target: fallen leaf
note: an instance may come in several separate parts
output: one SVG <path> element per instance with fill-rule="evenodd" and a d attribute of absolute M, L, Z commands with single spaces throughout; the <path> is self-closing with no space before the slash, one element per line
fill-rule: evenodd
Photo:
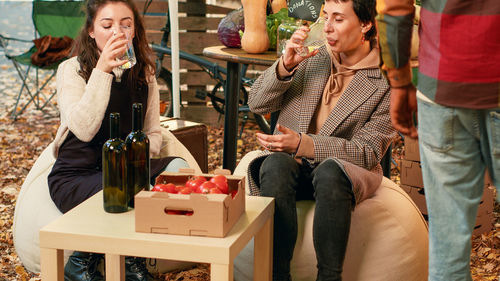
<path fill-rule="evenodd" d="M 491 272 L 495 267 L 496 266 L 492 263 L 488 263 L 483 267 L 484 269 L 485 270 Z"/>

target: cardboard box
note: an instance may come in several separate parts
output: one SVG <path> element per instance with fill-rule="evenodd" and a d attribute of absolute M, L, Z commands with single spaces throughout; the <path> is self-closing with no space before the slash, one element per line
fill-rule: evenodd
<path fill-rule="evenodd" d="M 493 210 L 494 192 L 491 186 L 485 186 L 483 194 L 478 209 L 473 235 L 477 235 L 485 233 L 491 231 L 494 221 Z M 407 192 L 426 220 L 428 221 L 428 211 L 426 205 L 425 196 L 425 192 L 424 188 L 401 185 L 401 188 Z"/>
<path fill-rule="evenodd" d="M 420 161 L 419 148 L 418 139 L 413 139 L 409 137 L 405 137 L 404 140 L 404 158 L 405 160 L 414 161 Z"/>
<path fill-rule="evenodd" d="M 479 225 L 476 224 L 476 225 L 472 234 L 474 236 L 475 236 L 487 233 L 491 231 L 492 229 L 493 222 L 488 220 L 484 220 L 486 221 L 481 221 Z"/>
<path fill-rule="evenodd" d="M 161 126 L 170 130 L 182 144 L 186 147 L 196 160 L 202 171 L 206 173 L 208 170 L 208 138 L 207 140 L 208 130 L 206 125 L 189 121 L 172 118 L 161 117 L 160 122 Z"/>
<path fill-rule="evenodd" d="M 162 192 L 141 191 L 135 197 L 135 228 L 136 232 L 158 233 L 218 237 L 225 237 L 238 220 L 245 210 L 245 177 L 226 175 L 229 187 L 229 191 L 238 190 L 234 198 L 230 195 L 222 194 L 173 194 Z M 177 185 L 183 185 L 194 174 L 190 173 L 174 173 L 164 172 L 157 178 L 156 183 L 173 183 Z M 167 211 L 188 211 L 192 215 L 178 214 L 167 214 Z M 214 176 L 213 174 L 202 174 L 208 179 Z"/>
<path fill-rule="evenodd" d="M 402 159 L 400 163 L 401 167 L 400 172 L 400 176 L 401 184 L 404 185 L 416 187 L 424 187 L 423 183 L 422 172 L 420 164 L 420 162 L 410 161 Z"/>
<path fill-rule="evenodd" d="M 401 185 L 401 188 L 407 192 L 411 198 L 422 214 L 423 214 L 426 218 L 428 213 L 426 205 L 424 188 L 418 187 L 414 187 L 405 185 Z"/>
<path fill-rule="evenodd" d="M 485 185 L 485 187 L 481 201 L 481 204 L 479 209 L 478 214 L 481 214 L 481 206 L 484 211 L 482 212 L 485 213 L 492 213 L 494 208 L 495 194 L 494 187 L 488 184 L 489 185 Z"/>

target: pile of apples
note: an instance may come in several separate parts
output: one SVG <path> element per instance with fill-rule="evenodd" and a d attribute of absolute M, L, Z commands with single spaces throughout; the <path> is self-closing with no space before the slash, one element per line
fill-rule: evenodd
<path fill-rule="evenodd" d="M 216 175 L 208 180 L 202 176 L 194 176 L 190 178 L 186 181 L 184 185 L 175 185 L 174 183 L 160 184 L 156 184 L 151 191 L 162 192 L 166 192 L 176 194 L 189 194 L 193 193 L 206 194 L 230 194 L 233 198 L 238 190 L 232 190 L 230 193 L 228 184 L 227 179 L 224 175 Z"/>

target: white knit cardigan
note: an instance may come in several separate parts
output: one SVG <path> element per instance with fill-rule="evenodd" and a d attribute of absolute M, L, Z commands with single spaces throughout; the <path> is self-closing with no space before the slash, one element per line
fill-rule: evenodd
<path fill-rule="evenodd" d="M 80 140 L 84 142 L 89 142 L 97 133 L 103 121 L 110 97 L 113 75 L 94 68 L 87 83 L 78 73 L 80 66 L 76 56 L 67 60 L 59 65 L 56 78 L 57 82 L 57 98 L 60 114 L 61 123 L 56 134 L 54 142 L 53 155 L 57 158 L 59 148 L 66 138 L 70 130 Z M 157 156 L 160 151 L 162 140 L 160 128 L 159 113 L 159 91 L 154 75 L 148 84 L 148 100 L 147 109 L 144 122 L 144 131 L 147 135 L 150 141 L 150 153 L 151 157 Z M 117 78 L 120 79 L 123 71 L 119 69 L 112 70 Z"/>

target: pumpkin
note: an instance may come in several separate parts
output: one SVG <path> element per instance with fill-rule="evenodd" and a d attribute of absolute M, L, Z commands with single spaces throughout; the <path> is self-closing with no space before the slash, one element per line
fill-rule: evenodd
<path fill-rule="evenodd" d="M 269 40 L 266 28 L 266 14 L 267 0 L 242 0 L 243 9 L 244 15 L 245 26 L 245 30 L 242 37 L 241 42 L 242 49 L 249 53 L 255 54 L 264 52 L 268 49 L 269 45 Z"/>
<path fill-rule="evenodd" d="M 273 13 L 277 13 L 278 12 L 283 8 L 287 8 L 287 1 L 285 0 L 273 0 L 271 4 L 272 9 Z"/>

